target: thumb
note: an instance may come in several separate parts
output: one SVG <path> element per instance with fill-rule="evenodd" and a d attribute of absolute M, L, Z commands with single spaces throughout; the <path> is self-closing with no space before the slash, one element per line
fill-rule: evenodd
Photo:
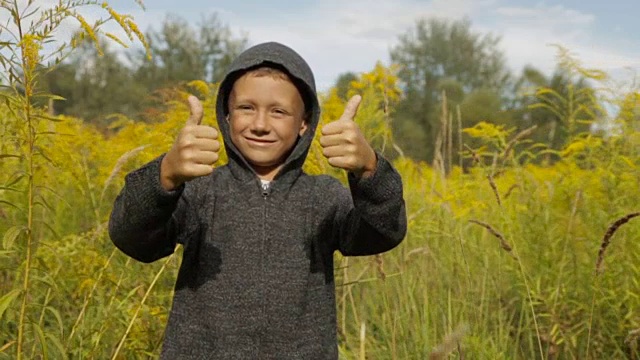
<path fill-rule="evenodd" d="M 203 106 L 197 97 L 191 95 L 188 97 L 188 101 L 190 110 L 190 116 L 186 123 L 189 125 L 200 125 L 202 121 L 203 115 Z"/>
<path fill-rule="evenodd" d="M 350 98 L 340 119 L 340 120 L 344 120 L 353 121 L 357 113 L 362 97 L 359 95 L 354 95 L 354 96 Z"/>

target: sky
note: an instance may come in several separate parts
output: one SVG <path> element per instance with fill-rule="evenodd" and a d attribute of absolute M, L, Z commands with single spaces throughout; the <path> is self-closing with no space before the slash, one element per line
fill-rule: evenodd
<path fill-rule="evenodd" d="M 417 19 L 433 17 L 454 19 L 469 18 L 473 31 L 500 36 L 499 48 L 505 53 L 508 66 L 515 73 L 519 73 L 525 65 L 532 65 L 548 74 L 554 70 L 557 50 L 551 44 L 559 44 L 569 49 L 584 65 L 607 71 L 619 81 L 631 81 L 640 68 L 640 0 L 573 0 L 551 1 L 499 0 L 292 0 L 268 1 L 238 0 L 234 1 L 198 0 L 144 0 L 145 10 L 141 9 L 134 0 L 111 0 L 110 4 L 119 12 L 131 14 L 141 29 L 145 30 L 151 26 L 157 29 L 168 14 L 177 15 L 197 25 L 205 15 L 214 14 L 237 35 L 246 34 L 250 45 L 266 41 L 277 41 L 293 47 L 308 61 L 315 73 L 318 89 L 323 90 L 334 84 L 339 74 L 349 71 L 358 72 L 370 71 L 378 60 L 389 65 L 389 50 L 397 44 L 399 36 L 413 28 Z"/>

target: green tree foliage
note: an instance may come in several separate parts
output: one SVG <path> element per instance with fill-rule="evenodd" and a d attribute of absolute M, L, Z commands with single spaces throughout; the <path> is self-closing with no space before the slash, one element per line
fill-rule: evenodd
<path fill-rule="evenodd" d="M 432 161 L 434 153 L 434 145 L 441 127 L 441 121 L 443 93 L 446 93 L 450 113 L 463 102 L 467 95 L 479 89 L 485 94 L 489 91 L 495 92 L 495 98 L 501 98 L 510 78 L 502 52 L 498 49 L 499 39 L 491 34 L 480 34 L 472 32 L 469 20 L 452 21 L 436 19 L 422 20 L 417 21 L 414 28 L 399 37 L 399 43 L 391 52 L 392 61 L 402 66 L 398 74 L 401 81 L 404 96 L 396 111 L 394 128 L 399 142 L 409 155 L 417 159 Z M 477 98 L 466 107 L 479 102 Z"/>
<path fill-rule="evenodd" d="M 580 136 L 589 136 L 592 131 L 592 125 L 596 122 L 601 121 L 606 114 L 601 104 L 601 100 L 595 85 L 607 79 L 600 71 L 585 69 L 569 53 L 566 49 L 558 47 L 558 64 L 554 73 L 550 76 L 545 76 L 542 72 L 531 66 L 526 67 L 514 85 L 514 94 L 518 94 L 511 105 L 510 116 L 513 124 L 519 131 L 534 126 L 538 127 L 531 137 L 533 141 L 544 144 L 553 150 L 559 150 L 565 147 L 571 139 Z M 546 160 L 559 159 L 555 156 L 546 156 Z"/>
<path fill-rule="evenodd" d="M 151 58 L 145 49 L 130 49 L 124 52 L 113 50 L 106 38 L 100 38 L 100 50 L 87 44 L 80 46 L 69 59 L 45 75 L 41 85 L 44 89 L 62 96 L 65 100 L 54 103 L 55 113 L 74 116 L 99 125 L 106 125 L 113 114 L 120 114 L 132 118 L 155 121 L 160 113 L 165 110 L 162 106 L 176 95 L 174 89 L 195 80 L 213 82 L 219 79 L 227 65 L 246 47 L 247 41 L 245 37 L 235 37 L 227 26 L 221 23 L 216 14 L 204 16 L 197 28 L 178 16 L 167 16 L 159 30 L 149 29 L 146 35 Z"/>
<path fill-rule="evenodd" d="M 346 72 L 339 75 L 334 86 L 336 90 L 336 94 L 340 99 L 347 100 L 348 93 L 352 82 L 357 81 L 359 76 L 353 72 Z"/>
<path fill-rule="evenodd" d="M 246 48 L 247 41 L 245 37 L 234 37 L 229 28 L 220 21 L 215 13 L 204 17 L 197 28 L 192 27 L 187 20 L 174 15 L 166 17 L 160 30 L 150 29 L 147 34 L 152 52 L 155 56 L 149 61 L 143 53 L 139 52 L 132 57 L 133 62 L 137 65 L 136 77 L 138 81 L 157 84 L 161 86 L 171 85 L 184 81 L 189 81 L 197 79 L 209 82 L 215 82 L 219 80 L 227 66 L 240 52 Z"/>
<path fill-rule="evenodd" d="M 64 114 L 74 116 L 99 125 L 106 125 L 111 115 L 116 113 L 131 117 L 136 117 L 143 104 L 148 88 L 145 84 L 131 80 L 135 71 L 124 64 L 120 58 L 119 53 L 110 43 L 103 38 L 99 40 L 101 44 L 101 52 L 97 51 L 96 47 L 87 41 L 79 45 L 74 53 L 67 61 L 51 71 L 44 78 L 44 85 L 49 92 L 62 96 L 65 100 L 54 102 L 54 110 L 55 114 Z"/>

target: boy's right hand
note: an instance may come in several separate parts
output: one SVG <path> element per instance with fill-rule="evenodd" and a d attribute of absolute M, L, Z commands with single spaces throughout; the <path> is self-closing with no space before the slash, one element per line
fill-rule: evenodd
<path fill-rule="evenodd" d="M 185 126 L 181 131 L 172 147 L 167 153 L 162 161 L 160 178 L 162 187 L 168 191 L 175 189 L 184 183 L 195 178 L 212 173 L 213 169 L 212 165 L 218 160 L 218 152 L 220 148 L 220 144 L 218 141 L 218 132 L 215 128 L 201 124 L 203 116 L 203 107 L 200 101 L 196 97 L 191 95 L 188 99 L 190 110 L 190 116 Z"/>

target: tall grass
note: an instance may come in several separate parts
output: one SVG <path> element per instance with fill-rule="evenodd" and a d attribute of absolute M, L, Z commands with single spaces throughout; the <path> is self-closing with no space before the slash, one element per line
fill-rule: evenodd
<path fill-rule="evenodd" d="M 392 110 L 400 96 L 393 70 L 378 66 L 352 83 L 352 91 L 364 94 L 357 121 L 377 148 L 386 148 L 403 177 L 410 231 L 401 246 L 381 256 L 348 259 L 336 254 L 336 284 L 340 354 L 343 359 L 603 359 L 638 358 L 640 253 L 637 222 L 640 137 L 631 123 L 633 111 L 620 118 L 624 132 L 616 136 L 601 137 L 586 133 L 571 133 L 567 147 L 557 151 L 527 140 L 538 128 L 515 131 L 486 122 L 461 130 L 460 114 L 442 114 L 443 130 L 437 146 L 438 163 L 430 165 L 403 158 L 391 134 Z M 44 34 L 45 28 L 17 31 L 15 26 L 10 28 L 16 35 L 1 53 L 8 85 L 0 91 L 0 197 L 0 359 L 27 358 L 140 359 L 158 357 L 181 252 L 153 265 L 139 264 L 118 252 L 107 238 L 106 223 L 112 202 L 127 173 L 168 149 L 188 114 L 185 91 L 159 122 L 153 124 L 118 118 L 108 135 L 77 119 L 50 116 L 37 104 L 37 80 L 44 58 L 44 42 L 54 39 L 54 33 Z M 334 171 L 324 161 L 316 140 L 304 168 L 311 173 L 329 173 L 345 180 L 343 173 Z M 338 117 L 345 105 L 332 90 L 323 96 L 323 123 Z M 547 90 L 540 91 L 540 103 L 553 107 L 576 130 L 576 108 L 557 108 L 562 102 L 547 101 L 558 97 Z M 187 90 L 199 89 L 207 114 L 213 114 L 216 85 L 193 82 Z M 56 25 L 66 16 L 78 20 L 82 9 L 99 3 L 75 1 L 57 10 Z M 107 7 L 108 16 L 126 27 L 124 34 L 135 34 L 131 19 Z M 1 10 L 20 16 L 30 14 L 26 9 L 14 10 L 22 2 L 2 2 Z M 471 160 L 454 164 L 454 152 L 462 153 Z M 551 152 L 560 161 L 546 165 L 542 160 Z M 482 146 L 461 148 L 464 142 Z M 43 17 L 42 25 L 50 24 L 51 18 Z M 453 150 L 453 138 L 462 139 Z M 628 95 L 618 100 L 628 103 Z"/>
<path fill-rule="evenodd" d="M 97 40 L 105 23 L 114 20 L 132 41 L 135 36 L 144 43 L 144 38 L 130 18 L 119 14 L 107 4 L 89 0 L 71 1 L 61 1 L 45 9 L 34 1 L 0 1 L 0 14 L 8 21 L 0 25 L 2 48 L 0 56 L 4 79 L 0 95 L 4 101 L 3 139 L 0 157 L 5 176 L 1 191 L 13 193 L 2 200 L 2 204 L 17 210 L 4 217 L 12 219 L 3 228 L 3 265 L 7 261 L 10 265 L 2 268 L 5 274 L 2 289 L 6 291 L 0 299 L 0 316 L 7 312 L 7 328 L 16 332 L 15 336 L 7 336 L 8 342 L 3 344 L 2 351 L 14 350 L 17 359 L 49 356 L 52 345 L 62 352 L 61 340 L 64 336 L 62 316 L 57 308 L 51 306 L 52 298 L 57 286 L 51 271 L 39 256 L 47 236 L 55 235 L 47 213 L 54 210 L 51 204 L 52 198 L 59 195 L 54 183 L 44 181 L 46 177 L 43 168 L 56 166 L 46 146 L 47 140 L 57 134 L 51 124 L 60 120 L 48 115 L 46 109 L 35 107 L 36 102 L 59 100 L 56 95 L 39 92 L 38 81 L 43 72 L 42 65 L 55 65 L 64 59 L 81 40 L 94 41 L 100 52 Z M 68 41 L 61 40 L 58 32 L 68 18 L 78 22 L 80 30 Z M 88 23 L 82 13 L 88 7 L 100 8 L 107 15 L 107 20 L 98 20 L 93 24 Z M 60 327 L 61 333 L 46 331 L 47 312 L 54 317 Z M 17 314 L 12 313 L 12 303 L 20 298 Z M 105 33 L 110 37 L 117 38 L 114 34 Z M 14 267 L 12 274 L 6 271 Z M 31 353 L 25 354 L 30 347 Z"/>
<path fill-rule="evenodd" d="M 359 348 L 358 327 L 365 321 L 367 325 L 367 356 L 377 359 L 475 358 L 480 359 L 603 359 L 638 358 L 639 292 L 638 284 L 639 228 L 632 220 L 638 215 L 638 159 L 635 155 L 637 136 L 633 131 L 605 138 L 574 132 L 565 149 L 555 152 L 560 160 L 551 166 L 538 165 L 528 159 L 541 159 L 553 151 L 526 140 L 537 128 L 524 129 L 520 134 L 489 123 L 480 123 L 475 128 L 462 130 L 469 136 L 483 140 L 482 147 L 466 151 L 476 165 L 463 171 L 458 166 L 443 177 L 442 164 L 447 164 L 445 139 L 437 144 L 435 168 L 401 159 L 395 161 L 404 179 L 410 226 L 408 237 L 399 248 L 383 256 L 386 271 L 398 275 L 384 279 L 378 278 L 370 259 L 351 259 L 344 278 L 360 273 L 363 280 L 340 288 L 339 306 L 343 330 L 341 348 L 345 358 L 357 358 Z M 569 125 L 576 120 L 574 109 L 565 113 Z M 442 127 L 449 133 L 450 118 Z M 551 88 L 539 92 L 549 97 Z M 576 104 L 566 100 L 568 108 Z"/>

